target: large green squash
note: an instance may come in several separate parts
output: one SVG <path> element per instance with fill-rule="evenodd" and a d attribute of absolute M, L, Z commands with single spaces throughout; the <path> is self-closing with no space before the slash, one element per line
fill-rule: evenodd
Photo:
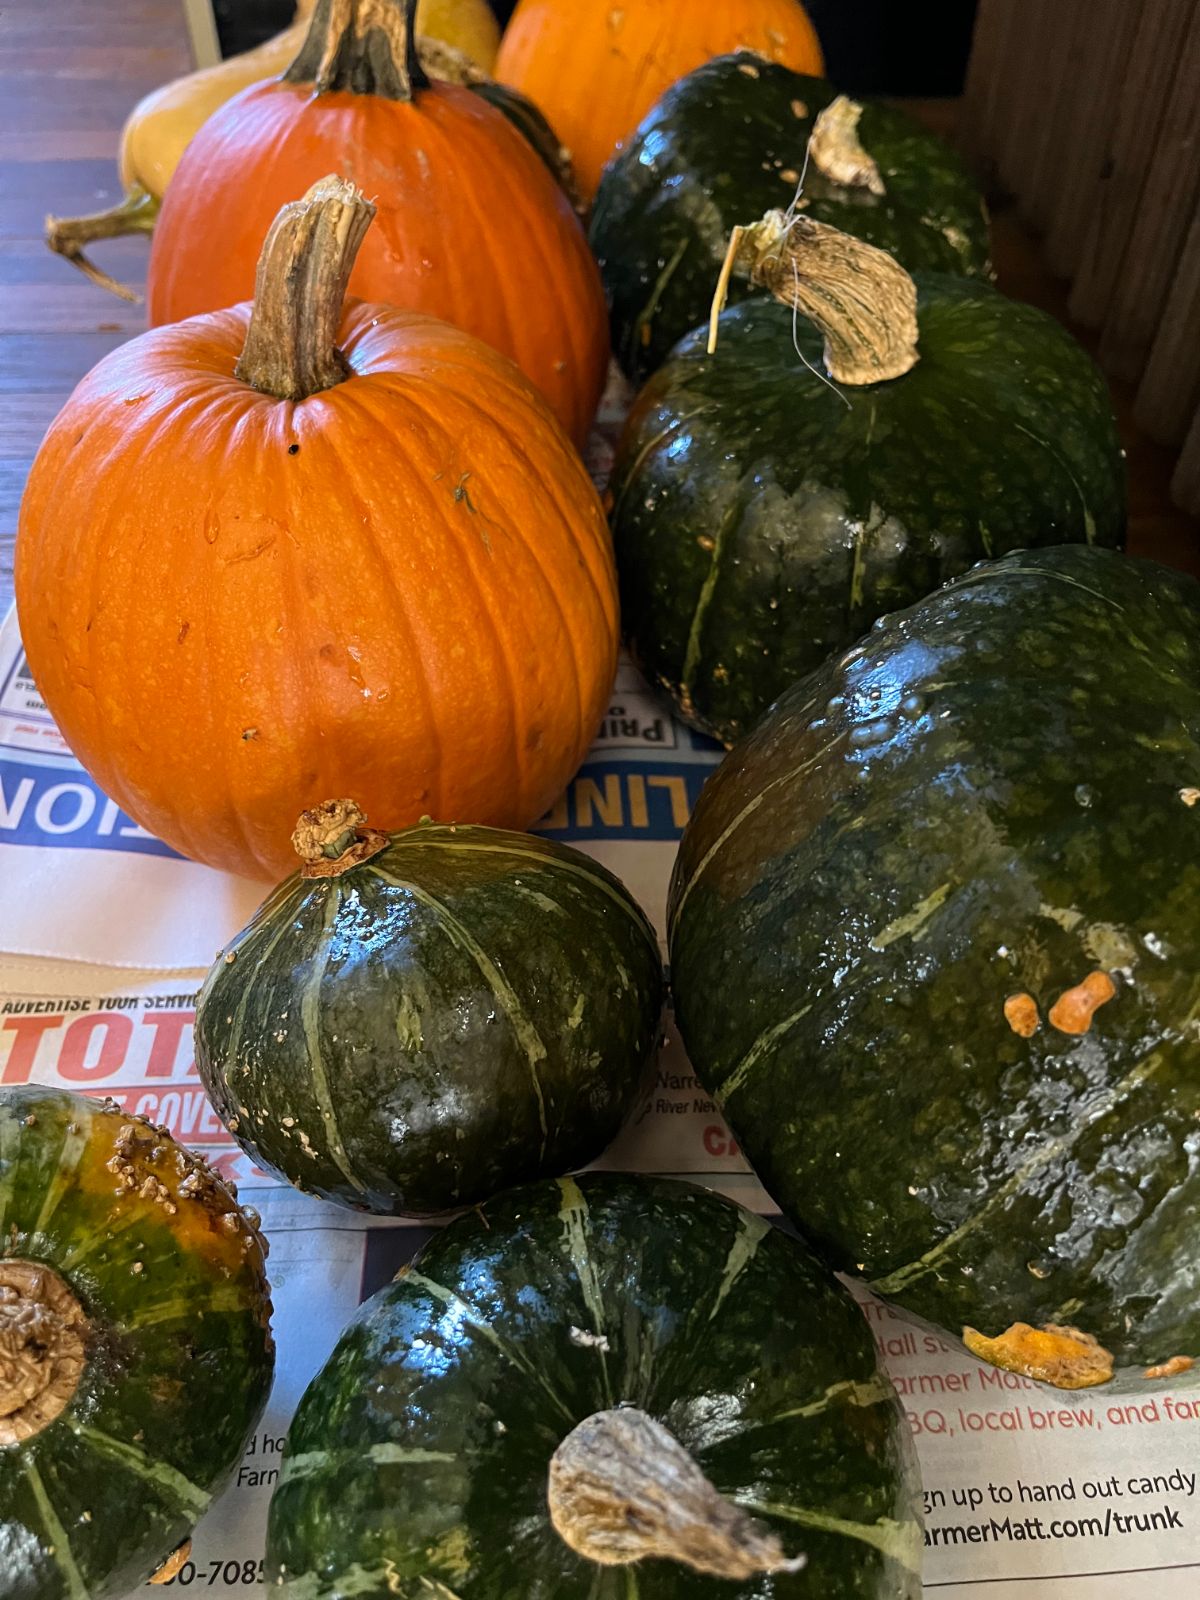
<path fill-rule="evenodd" d="M 687 338 L 641 393 L 626 426 L 614 472 L 613 516 L 624 629 L 646 674 L 668 690 L 685 720 L 730 744 L 740 736 L 782 691 L 886 612 L 910 604 L 979 560 L 1014 548 L 1076 541 L 1117 546 L 1125 527 L 1123 460 L 1106 384 L 1091 359 L 1062 327 L 1037 309 L 1010 301 L 983 282 L 918 273 L 915 326 L 911 324 L 912 281 L 884 254 L 800 219 L 786 233 L 787 254 L 765 256 L 765 273 L 807 316 L 774 301 L 750 300 L 720 316 L 717 350 L 710 356 L 702 329 Z M 838 385 L 824 381 L 817 368 L 831 363 Z"/>
<path fill-rule="evenodd" d="M 513 1191 L 453 1223 L 361 1311 L 304 1397 L 289 1433 L 268 1525 L 267 1579 L 286 1600 L 426 1600 L 801 1600 L 917 1600 L 921 1546 L 917 1477 L 906 1425 L 856 1305 L 802 1245 L 726 1200 L 668 1180 L 590 1174 Z M 714 1563 L 706 1574 L 685 1563 L 682 1552 Z"/>
<path fill-rule="evenodd" d="M 4 1600 L 96 1600 L 126 1594 L 154 1574 L 188 1535 L 241 1457 L 269 1393 L 274 1363 L 264 1242 L 227 1187 L 164 1132 L 108 1104 L 45 1088 L 8 1088 L 0 1091 L 0 1592 Z"/>
<path fill-rule="evenodd" d="M 627 374 L 639 383 L 659 366 L 677 341 L 706 319 L 731 228 L 749 217 L 790 205 L 803 171 L 802 214 L 844 229 L 894 254 L 907 269 L 987 276 L 988 226 L 981 198 L 956 153 L 896 108 L 846 101 L 829 83 L 741 53 L 715 59 L 680 80 L 666 93 L 606 168 L 595 202 L 589 234 L 609 296 L 614 351 Z M 731 288 L 735 301 L 758 291 L 741 272 Z"/>
<path fill-rule="evenodd" d="M 302 819 L 310 863 L 281 886 L 218 958 L 197 1002 L 196 1065 L 218 1112 L 251 1158 L 310 1193 L 374 1212 L 419 1215 L 475 1203 L 505 1186 L 584 1165 L 604 1151 L 629 1110 L 657 1041 L 662 997 L 662 962 L 655 934 L 624 886 L 595 861 L 549 840 L 495 829 L 426 824 L 391 836 L 362 828 L 358 808 L 340 801 Z"/>
<path fill-rule="evenodd" d="M 1192 578 L 1105 551 L 1063 548 L 1008 555 L 882 625 L 848 653 L 800 682 L 726 760 L 702 795 L 682 843 L 671 895 L 671 959 L 678 1018 L 695 1069 L 721 1105 L 770 1194 L 837 1267 L 863 1273 L 879 1293 L 944 1326 L 995 1338 L 1015 1322 L 1076 1326 L 1125 1364 L 1200 1355 L 1200 776 L 1200 586 Z"/>

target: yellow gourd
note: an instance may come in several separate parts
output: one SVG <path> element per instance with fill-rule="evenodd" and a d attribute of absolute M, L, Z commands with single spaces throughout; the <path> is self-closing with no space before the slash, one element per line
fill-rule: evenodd
<path fill-rule="evenodd" d="M 142 98 L 128 115 L 121 134 L 118 167 L 125 194 L 119 203 L 108 210 L 76 218 L 47 217 L 46 240 L 51 249 L 69 259 L 97 283 L 128 300 L 137 299 L 134 293 L 97 267 L 86 256 L 87 247 L 100 240 L 132 234 L 152 232 L 163 195 L 187 144 L 198 129 L 219 107 L 249 85 L 280 75 L 299 52 L 316 0 L 297 0 L 295 20 L 290 27 L 250 50 L 167 83 Z M 457 48 L 485 73 L 491 70 L 499 45 L 500 29 L 486 0 L 419 0 L 416 28 L 424 35 Z"/>

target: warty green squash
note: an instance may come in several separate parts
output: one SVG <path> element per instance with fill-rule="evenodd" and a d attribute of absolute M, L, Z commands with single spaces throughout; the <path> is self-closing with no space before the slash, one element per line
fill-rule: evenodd
<path fill-rule="evenodd" d="M 737 222 L 792 203 L 807 217 L 836 226 L 894 254 L 905 268 L 985 277 L 990 273 L 988 224 L 981 197 L 956 153 L 897 108 L 848 100 L 825 81 L 743 52 L 717 58 L 675 82 L 612 159 L 601 180 L 590 223 L 590 241 L 600 263 L 610 309 L 613 350 L 626 373 L 638 384 L 659 367 L 677 341 L 706 319 L 731 229 Z M 733 301 L 764 292 L 740 265 L 729 290 Z"/>
<path fill-rule="evenodd" d="M 625 633 L 646 674 L 668 691 L 684 719 L 728 744 L 740 737 L 784 689 L 887 612 L 912 603 L 981 559 L 1013 548 L 1074 542 L 1118 546 L 1125 528 L 1124 465 L 1107 387 L 1095 364 L 1063 327 L 1032 306 L 1014 303 L 983 282 L 931 273 L 907 274 L 889 255 L 827 225 L 780 212 L 733 236 L 730 254 L 780 298 L 748 300 L 719 316 L 715 352 L 702 328 L 689 335 L 641 392 L 626 425 L 614 471 L 612 517 Z"/>
<path fill-rule="evenodd" d="M 275 892 L 218 958 L 199 997 L 195 1031 L 197 1068 L 218 1113 L 252 1159 L 301 1188 L 346 1205 L 385 1214 L 429 1214 L 476 1203 L 504 1187 L 585 1164 L 602 1153 L 630 1109 L 658 1040 L 663 981 L 658 939 L 632 897 L 601 865 L 564 845 L 503 829 L 427 824 L 391 835 L 368 827 L 354 802 L 338 801 L 304 814 L 294 840 L 305 864 Z"/>
<path fill-rule="evenodd" d="M 1155 1366 L 1200 1354 L 1200 1260 L 1194 1233 L 1200 1201 L 1200 585 L 1192 578 L 1104 550 L 1067 547 L 1009 554 L 896 617 L 795 686 L 728 757 L 704 791 L 682 841 L 668 910 L 675 1012 L 695 1070 L 721 1106 L 768 1192 L 836 1268 L 863 1274 L 877 1292 L 960 1335 L 984 1358 L 1069 1386 L 1101 1380 L 1119 1366 Z"/>
<path fill-rule="evenodd" d="M 917 1600 L 921 1547 L 917 1476 L 907 1427 L 859 1309 L 803 1245 L 725 1199 L 669 1180 L 588 1173 L 515 1190 L 454 1221 L 361 1310 L 304 1396 L 289 1433 L 269 1517 L 266 1577 L 282 1600 L 418 1600 L 441 1595 L 477 1600 Z"/>
<path fill-rule="evenodd" d="M 231 1189 L 164 1132 L 114 1106 L 47 1087 L 0 1089 L 0 1596 L 5 1600 L 98 1600 L 125 1595 L 165 1565 L 237 1465 L 268 1396 L 274 1368 L 264 1242 Z"/>

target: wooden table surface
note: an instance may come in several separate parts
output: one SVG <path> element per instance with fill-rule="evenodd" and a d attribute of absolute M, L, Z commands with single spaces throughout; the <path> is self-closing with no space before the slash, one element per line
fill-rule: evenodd
<path fill-rule="evenodd" d="M 76 381 L 101 355 L 144 327 L 144 308 L 107 294 L 45 248 L 41 233 L 46 213 L 75 214 L 107 206 L 120 196 L 115 163 L 120 128 L 127 110 L 143 93 L 190 67 L 182 6 L 176 0 L 0 0 L 0 615 L 11 597 L 13 544 L 19 501 L 30 461 L 49 422 Z M 1200 571 L 1200 526 L 1169 505 L 1170 455 L 1139 436 L 1130 421 L 1130 395 L 1118 385 L 1114 390 L 1130 464 L 1130 550 Z M 1002 288 L 1065 317 L 1063 293 L 1040 267 L 1035 246 L 1009 217 L 996 218 L 995 245 Z M 142 238 L 106 244 L 97 252 L 107 270 L 137 288 L 143 283 L 148 244 Z M 926 107 L 925 120 L 946 124 L 947 110 Z"/>

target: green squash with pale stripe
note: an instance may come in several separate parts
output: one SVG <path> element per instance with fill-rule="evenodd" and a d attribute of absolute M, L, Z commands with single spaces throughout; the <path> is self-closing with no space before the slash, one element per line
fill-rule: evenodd
<path fill-rule="evenodd" d="M 274 1360 L 264 1242 L 230 1190 L 201 1161 L 158 1129 L 114 1106 L 53 1089 L 26 1087 L 0 1091 L 0 1600 L 96 1600 L 126 1594 L 157 1571 L 192 1530 L 241 1458 L 270 1391 Z"/>
<path fill-rule="evenodd" d="M 657 1042 L 662 999 L 662 960 L 651 925 L 618 880 L 593 860 L 554 842 L 504 830 L 427 824 L 392 835 L 377 834 L 378 852 L 334 876 L 293 876 L 278 889 L 219 957 L 200 995 L 196 1025 L 196 1064 L 219 1115 L 253 1160 L 311 1194 L 381 1214 L 425 1215 L 476 1203 L 506 1186 L 585 1165 L 612 1141 L 633 1101 Z"/>
<path fill-rule="evenodd" d="M 859 1309 L 806 1246 L 725 1199 L 669 1180 L 591 1173 L 510 1192 L 453 1222 L 359 1312 L 301 1402 L 288 1436 L 269 1518 L 266 1579 L 285 1600 L 818 1600 L 916 1600 L 921 1593 L 919 1482 L 906 1423 Z M 635 1557 L 643 1541 L 696 1552 L 701 1542 L 693 1525 L 675 1542 L 677 1479 L 659 1499 L 668 1507 L 652 1521 L 626 1453 L 615 1469 L 598 1458 L 597 1436 L 637 1423 L 655 1439 L 655 1451 L 691 1464 L 776 1547 L 777 1570 L 724 1576 L 702 1573 L 669 1554 Z M 604 1566 L 579 1547 L 580 1522 L 555 1484 L 554 1469 L 571 1450 L 594 1476 L 634 1559 Z"/>

